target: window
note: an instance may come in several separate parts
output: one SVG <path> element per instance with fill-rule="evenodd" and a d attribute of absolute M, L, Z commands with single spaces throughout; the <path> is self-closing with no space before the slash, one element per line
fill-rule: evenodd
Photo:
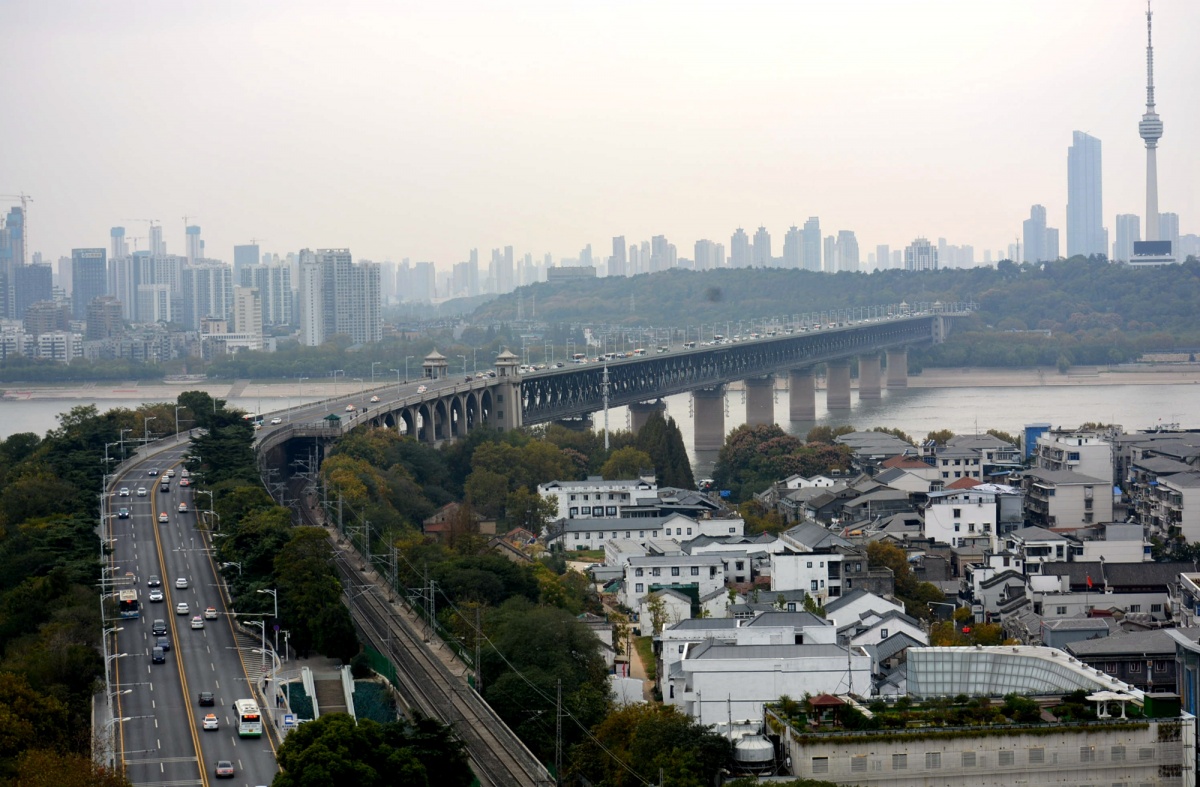
<path fill-rule="evenodd" d="M 572 518 L 578 516 L 579 511 L 578 507 L 573 507 L 569 509 L 569 517 Z"/>
<path fill-rule="evenodd" d="M 867 755 L 857 755 L 851 757 L 851 772 L 863 773 L 867 771 Z"/>
<path fill-rule="evenodd" d="M 734 527 L 729 527 L 728 529 L 728 533 L 733 534 L 735 534 L 736 528 Z"/>
<path fill-rule="evenodd" d="M 617 535 L 616 531 L 613 531 L 612 534 L 612 538 L 616 539 Z"/>
<path fill-rule="evenodd" d="M 1154 663 L 1154 672 L 1165 672 L 1167 669 L 1167 661 L 1156 660 Z"/>
<path fill-rule="evenodd" d="M 888 630 L 887 628 L 883 628 L 880 630 L 881 640 L 883 640 L 888 638 Z"/>
<path fill-rule="evenodd" d="M 862 570 L 862 563 L 860 562 L 856 562 L 855 565 L 855 571 L 857 572 L 861 572 Z"/>
<path fill-rule="evenodd" d="M 1110 753 L 1110 762 L 1124 762 L 1126 759 L 1126 747 L 1118 745 L 1112 747 Z"/>
<path fill-rule="evenodd" d="M 812 773 L 819 773 L 823 774 L 829 772 L 829 757 L 812 757 Z"/>
<path fill-rule="evenodd" d="M 1069 461 L 1080 461 L 1080 452 L 1068 452 L 1067 457 Z"/>
<path fill-rule="evenodd" d="M 676 566 L 671 568 L 671 576 L 676 577 L 680 576 L 680 567 Z"/>
<path fill-rule="evenodd" d="M 687 529 L 687 535 L 692 535 L 692 529 L 693 528 L 689 527 Z"/>
<path fill-rule="evenodd" d="M 949 472 L 944 470 L 941 474 L 941 475 L 943 479 L 948 479 L 949 477 Z"/>
<path fill-rule="evenodd" d="M 907 754 L 892 754 L 892 770 L 907 770 Z"/>
<path fill-rule="evenodd" d="M 677 646 L 677 650 L 681 655 L 684 651 L 685 645 L 681 644 Z"/>
<path fill-rule="evenodd" d="M 692 566 L 690 569 L 690 576 L 699 576 L 700 570 L 698 566 Z"/>
<path fill-rule="evenodd" d="M 810 583 L 810 590 L 815 591 L 818 589 L 818 584 L 817 580 L 812 580 Z"/>
<path fill-rule="evenodd" d="M 653 567 L 651 570 L 651 575 L 656 577 L 660 576 L 661 572 L 660 568 L 658 567 Z"/>
<path fill-rule="evenodd" d="M 975 767 L 976 763 L 976 753 L 972 751 L 964 751 L 962 754 L 962 767 Z"/>
<path fill-rule="evenodd" d="M 1142 669 L 1142 663 L 1139 661 L 1133 661 L 1128 666 L 1128 671 L 1131 673 L 1141 673 Z"/>
<path fill-rule="evenodd" d="M 1080 763 L 1089 763 L 1095 761 L 1095 746 L 1082 746 L 1080 749 Z"/>
<path fill-rule="evenodd" d="M 1041 764 L 1045 762 L 1045 749 L 1040 747 L 1038 748 L 1030 748 L 1028 758 L 1029 764 Z"/>
<path fill-rule="evenodd" d="M 1163 610 L 1163 604 L 1151 604 L 1151 613 L 1161 613 Z"/>
<path fill-rule="evenodd" d="M 590 532 L 589 532 L 585 534 L 585 539 L 589 541 L 590 541 L 591 537 L 591 536 Z"/>
<path fill-rule="evenodd" d="M 644 569 L 640 568 L 636 568 L 635 571 L 635 577 L 640 577 L 644 576 Z"/>
<path fill-rule="evenodd" d="M 646 531 L 642 530 L 640 531 L 639 532 L 639 538 L 644 538 L 645 536 L 645 532 Z"/>
<path fill-rule="evenodd" d="M 812 561 L 808 561 L 806 567 L 810 569 L 814 566 L 813 565 Z"/>
<path fill-rule="evenodd" d="M 1015 752 L 1011 750 L 1000 750 L 998 754 L 999 759 L 998 766 L 1012 766 L 1015 762 Z"/>
<path fill-rule="evenodd" d="M 611 518 L 616 517 L 617 515 L 617 509 L 614 505 L 606 508 L 606 515 Z"/>
<path fill-rule="evenodd" d="M 569 497 L 570 500 L 573 501 L 577 499 L 577 497 L 575 494 L 571 494 Z"/>
<path fill-rule="evenodd" d="M 735 564 L 735 569 L 739 571 L 744 570 L 744 561 L 736 561 Z"/>
<path fill-rule="evenodd" d="M 960 532 L 960 523 L 954 523 L 954 532 Z"/>
<path fill-rule="evenodd" d="M 942 752 L 925 752 L 925 765 L 926 769 L 941 769 Z"/>
<path fill-rule="evenodd" d="M 1067 606 L 1056 606 L 1056 615 L 1067 615 Z"/>
<path fill-rule="evenodd" d="M 1141 611 L 1141 604 L 1131 604 L 1129 607 L 1129 612 L 1136 613 Z"/>
<path fill-rule="evenodd" d="M 635 592 L 640 594 L 640 593 L 644 592 L 644 583 L 636 583 L 635 588 Z"/>
<path fill-rule="evenodd" d="M 961 509 L 957 508 L 952 509 L 952 514 L 954 518 L 960 518 L 961 516 Z"/>

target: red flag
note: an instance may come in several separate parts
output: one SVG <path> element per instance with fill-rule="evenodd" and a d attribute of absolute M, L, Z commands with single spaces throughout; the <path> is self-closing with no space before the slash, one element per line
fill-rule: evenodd
<path fill-rule="evenodd" d="M 1089 573 L 1086 577 L 1086 582 L 1087 588 L 1091 589 L 1093 587 L 1093 583 Z"/>

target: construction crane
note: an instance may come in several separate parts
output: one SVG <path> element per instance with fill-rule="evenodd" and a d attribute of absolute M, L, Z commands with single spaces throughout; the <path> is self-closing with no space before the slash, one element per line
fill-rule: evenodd
<path fill-rule="evenodd" d="M 13 200 L 19 200 L 21 204 L 23 217 L 23 241 L 21 245 L 22 253 L 21 266 L 24 266 L 26 262 L 25 256 L 28 246 L 28 223 L 29 225 L 28 202 L 34 201 L 32 197 L 24 193 L 12 195 L 0 195 L 0 199 Z"/>

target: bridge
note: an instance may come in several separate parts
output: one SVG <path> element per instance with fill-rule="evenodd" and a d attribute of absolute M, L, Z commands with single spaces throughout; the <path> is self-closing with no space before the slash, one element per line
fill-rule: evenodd
<path fill-rule="evenodd" d="M 519 358 L 507 350 L 498 356 L 491 376 L 462 378 L 449 375 L 447 360 L 435 351 L 424 360 L 422 380 L 408 385 L 373 389 L 375 401 L 365 401 L 366 390 L 287 411 L 288 423 L 265 426 L 257 444 L 260 454 L 272 454 L 266 463 L 280 466 L 289 460 L 278 452 L 299 437 L 325 443 L 359 426 L 393 429 L 431 444 L 456 439 L 483 425 L 503 430 L 580 417 L 612 407 L 629 406 L 633 429 L 638 429 L 666 396 L 691 392 L 695 417 L 695 450 L 716 451 L 724 443 L 724 389 L 737 380 L 746 386 L 747 422 L 753 425 L 773 423 L 775 377 L 787 375 L 790 421 L 815 420 L 816 410 L 815 369 L 825 365 L 828 409 L 845 410 L 851 406 L 851 360 L 857 358 L 860 399 L 880 399 L 884 385 L 891 389 L 907 387 L 907 348 L 943 342 L 952 321 L 972 313 L 970 305 L 934 305 L 930 308 L 851 322 L 801 325 L 754 338 L 727 338 L 629 357 L 596 358 L 543 370 L 522 372 Z"/>

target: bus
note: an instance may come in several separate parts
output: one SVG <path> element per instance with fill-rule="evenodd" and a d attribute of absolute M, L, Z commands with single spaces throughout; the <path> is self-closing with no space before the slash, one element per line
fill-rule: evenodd
<path fill-rule="evenodd" d="M 582 353 L 574 353 L 572 356 L 572 362 L 579 364 L 585 363 L 587 358 L 586 354 Z"/>
<path fill-rule="evenodd" d="M 633 356 L 638 357 L 645 356 L 647 351 L 643 348 L 635 348 L 632 352 Z"/>
<path fill-rule="evenodd" d="M 238 736 L 243 737 L 260 737 L 262 733 L 262 720 L 259 708 L 253 699 L 237 699 L 235 703 L 235 711 L 238 722 Z"/>
<path fill-rule="evenodd" d="M 138 595 L 137 591 L 133 589 L 123 589 L 118 592 L 118 610 L 121 618 L 136 618 L 140 617 L 140 609 Z"/>

